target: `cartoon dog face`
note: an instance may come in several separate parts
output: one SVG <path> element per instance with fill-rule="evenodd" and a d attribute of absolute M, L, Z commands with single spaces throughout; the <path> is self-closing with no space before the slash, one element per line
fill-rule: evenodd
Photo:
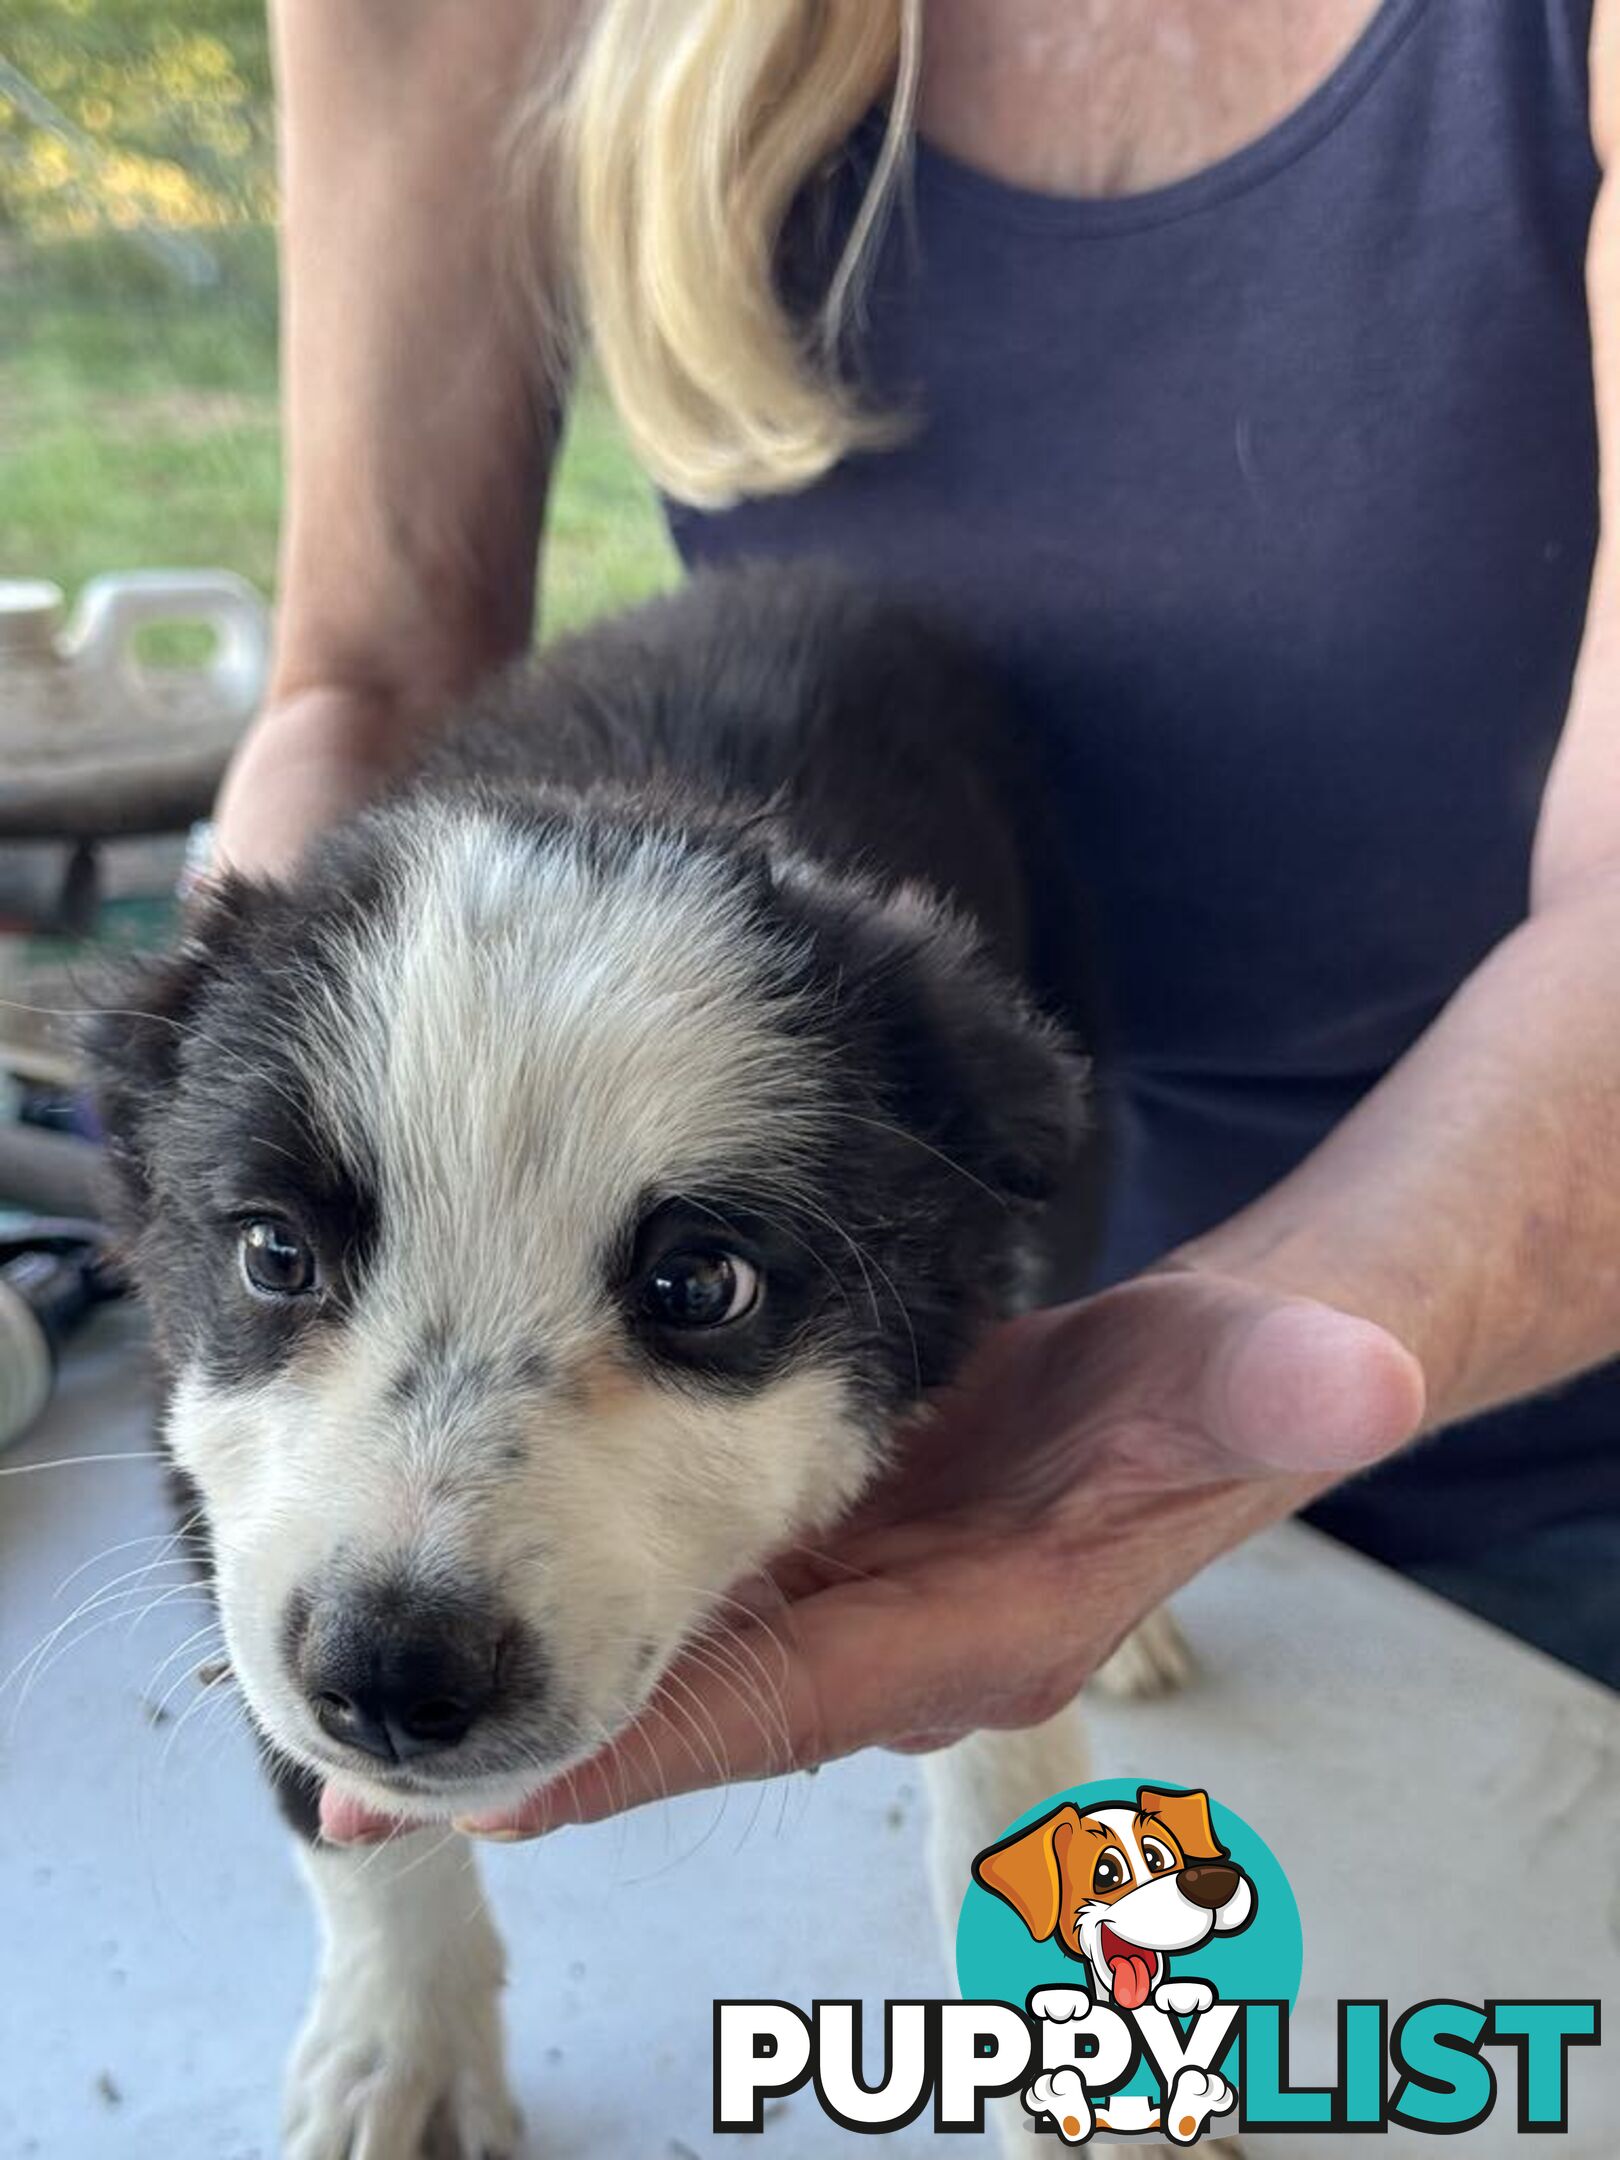
<path fill-rule="evenodd" d="M 1014 1908 L 1036 1942 L 1056 1938 L 1066 1954 L 1088 1964 L 1098 1993 L 1130 2011 L 1144 2005 L 1167 1975 L 1169 1954 L 1198 1947 L 1215 1934 L 1235 1933 L 1247 1926 L 1257 1906 L 1254 1887 L 1217 1840 L 1205 1792 L 1169 1792 L 1144 1787 L 1128 1802 L 1081 1811 L 1070 1802 L 979 1855 L 973 1864 L 973 1879 Z"/>

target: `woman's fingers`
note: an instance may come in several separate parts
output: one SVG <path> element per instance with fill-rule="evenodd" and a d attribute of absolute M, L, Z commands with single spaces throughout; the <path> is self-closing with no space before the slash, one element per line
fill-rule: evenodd
<path fill-rule="evenodd" d="M 673 1665 L 642 1714 L 610 1744 L 506 1813 L 473 1817 L 457 1825 L 476 1834 L 503 1839 L 536 1836 L 563 1824 L 593 1821 L 662 1796 L 782 1774 L 860 1746 L 861 1736 L 850 1737 L 852 1705 L 841 1701 L 833 1718 L 824 1711 L 821 1691 L 829 1670 L 835 1673 L 851 1654 L 853 1622 L 837 1608 L 847 1593 L 832 1590 L 797 1607 L 786 1648 L 780 1636 L 760 1626 L 728 1630 Z"/>
<path fill-rule="evenodd" d="M 715 1636 L 676 1663 L 641 1716 L 608 1746 L 510 1811 L 466 1819 L 457 1826 L 498 1840 L 534 1836 L 568 1823 L 592 1821 L 660 1797 L 812 1767 L 874 1744 L 904 1744 L 912 1735 L 932 1746 L 940 1735 L 995 1721 L 996 1667 L 1007 1650 L 1005 1582 L 988 1608 L 980 1602 L 972 1565 L 955 1573 L 951 1600 L 867 1583 L 823 1591 L 793 1608 L 784 1633 L 746 1627 Z"/>

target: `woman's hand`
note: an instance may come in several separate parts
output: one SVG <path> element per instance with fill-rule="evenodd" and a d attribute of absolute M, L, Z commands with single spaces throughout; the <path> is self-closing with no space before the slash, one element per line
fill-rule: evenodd
<path fill-rule="evenodd" d="M 1216 1555 L 1412 1437 L 1424 1414 L 1419 1365 L 1385 1330 L 1310 1300 L 1282 1297 L 1237 1279 L 1188 1269 L 1150 1275 L 1091 1300 L 1021 1319 L 995 1332 L 956 1391 L 904 1434 L 893 1472 L 829 1549 L 788 1555 L 772 1572 L 770 1605 L 744 1591 L 756 1611 L 715 1628 L 671 1669 L 645 1713 L 609 1746 L 510 1813 L 461 1825 L 492 1838 L 526 1837 L 685 1790 L 810 1767 L 870 1745 L 930 1749 L 980 1727 L 1022 1728 L 1055 1713 L 1148 1612 Z M 322 1806 L 325 1834 L 340 1841 L 385 1835 L 391 1825 L 329 1791 Z"/>
<path fill-rule="evenodd" d="M 316 832 L 343 819 L 378 794 L 403 764 L 414 736 L 382 695 L 341 687 L 314 687 L 271 701 L 239 746 L 220 793 L 214 819 L 214 862 L 252 877 L 272 877 L 286 871 Z"/>

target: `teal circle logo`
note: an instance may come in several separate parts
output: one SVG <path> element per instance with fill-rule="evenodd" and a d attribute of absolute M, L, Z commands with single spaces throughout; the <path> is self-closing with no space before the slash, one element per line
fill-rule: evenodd
<path fill-rule="evenodd" d="M 1120 1778 L 1078 1785 L 1025 1812 L 976 1858 L 961 1909 L 956 1942 L 957 1981 L 964 2000 L 1000 2000 L 1021 2008 L 1035 1988 L 1084 1989 L 1094 2001 L 1128 2012 L 1151 2004 L 1166 1983 L 1202 1981 L 1224 2002 L 1297 2001 L 1304 1944 L 1297 1905 L 1280 1864 L 1248 1822 L 1199 1788 Z M 1157 2080 L 1145 2057 L 1120 2091 L 1158 2098 Z"/>

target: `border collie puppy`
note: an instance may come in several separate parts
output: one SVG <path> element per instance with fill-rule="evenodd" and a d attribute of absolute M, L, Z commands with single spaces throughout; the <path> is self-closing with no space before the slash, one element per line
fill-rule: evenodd
<path fill-rule="evenodd" d="M 955 1370 L 982 1330 L 1038 1293 L 1045 1206 L 1088 1170 L 1078 1056 L 1037 1008 L 1075 918 L 1040 822 L 1050 791 L 992 687 L 951 639 L 821 570 L 717 575 L 553 649 L 456 716 L 405 787 L 314 847 L 286 884 L 222 883 L 166 958 L 93 1025 L 89 1054 L 123 1223 L 170 1383 L 165 1440 L 203 1526 L 230 1658 L 305 1853 L 328 1944 L 318 1994 L 291 2072 L 286 2149 L 299 2160 L 406 2155 L 448 2130 L 470 2160 L 514 2150 L 497 2005 L 503 1960 L 459 1840 L 348 1852 L 319 1844 L 312 1801 L 326 1778 L 379 1808 L 426 1821 L 501 1808 L 592 1752 L 637 1713 L 729 1586 L 844 1514 L 883 1461 L 885 1434 Z M 1026 1743 L 988 1736 L 941 1757 L 954 1902 L 971 1856 L 1016 1810 L 1082 1773 L 1071 1736 L 1036 1766 Z M 1000 1749 L 1023 1766 L 1005 1794 L 983 1767 Z M 978 1796 L 953 1829 L 951 1777 Z"/>

